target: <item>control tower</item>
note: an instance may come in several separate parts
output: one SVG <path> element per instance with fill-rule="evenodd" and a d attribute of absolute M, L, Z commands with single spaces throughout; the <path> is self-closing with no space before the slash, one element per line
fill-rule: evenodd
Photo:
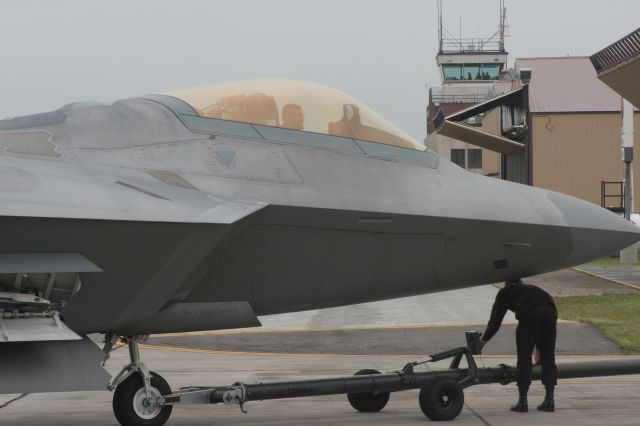
<path fill-rule="evenodd" d="M 469 144 L 434 134 L 433 119 L 440 110 L 447 116 L 481 102 L 494 95 L 500 84 L 495 84 L 504 77 L 508 54 L 505 49 L 504 43 L 506 23 L 506 10 L 504 0 L 500 0 L 500 17 L 498 30 L 487 38 L 464 38 L 454 35 L 442 25 L 442 0 L 438 0 L 438 28 L 439 50 L 436 56 L 436 61 L 440 71 L 441 87 L 429 87 L 429 104 L 427 108 L 427 138 L 425 142 L 430 148 L 464 168 L 487 175 L 500 176 L 500 156 L 493 152 L 479 148 Z M 483 116 L 478 116 L 468 120 L 465 124 L 481 127 Z M 505 90 L 510 90 L 511 84 L 505 84 Z"/>

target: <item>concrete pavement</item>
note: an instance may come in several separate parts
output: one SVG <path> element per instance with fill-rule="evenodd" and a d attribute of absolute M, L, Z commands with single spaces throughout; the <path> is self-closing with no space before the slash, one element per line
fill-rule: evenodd
<path fill-rule="evenodd" d="M 383 371 L 399 369 L 407 362 L 431 353 L 463 344 L 463 331 L 470 329 L 482 330 L 497 290 L 494 285 L 348 307 L 264 317 L 265 330 L 232 331 L 153 337 L 142 351 L 143 360 L 155 371 L 163 375 L 174 389 L 189 385 L 227 385 L 237 382 L 274 381 L 348 375 L 362 368 L 375 368 Z M 459 417 L 450 423 L 457 425 L 510 425 L 524 423 L 531 425 L 637 425 L 640 414 L 640 376 L 636 375 L 560 381 L 557 391 L 557 413 L 510 413 L 507 408 L 516 400 L 516 386 L 486 385 L 471 387 L 465 391 L 466 404 Z M 354 412 L 343 395 L 248 403 L 248 414 L 242 414 L 236 406 L 176 406 L 168 424 L 178 426 L 197 425 L 401 425 L 424 424 L 426 419 L 418 407 L 418 390 L 394 393 L 389 404 L 381 413 L 369 414 Z M 101 392 L 12 395 L 0 395 L 0 426 L 60 425 L 77 426 L 117 424 L 111 410 L 111 392 Z M 558 349 L 560 362 L 621 357 L 619 349 L 594 328 L 584 324 L 564 323 L 559 325 Z M 555 295 L 586 294 L 637 291 L 571 270 L 564 271 L 531 278 L 526 281 L 540 285 Z M 503 362 L 514 365 L 513 322 L 512 316 L 478 359 L 479 366 L 493 366 Z M 129 361 L 126 348 L 114 352 L 106 366 L 113 375 Z M 535 406 L 543 397 L 543 388 L 535 383 L 530 392 L 530 405 Z M 442 362 L 430 368 L 444 368 L 448 363 Z"/>
<path fill-rule="evenodd" d="M 509 405 L 514 402 L 517 393 L 516 386 L 486 385 L 471 387 L 465 391 L 465 407 L 458 418 L 448 424 L 458 425 L 512 425 L 522 423 L 530 425 L 636 425 L 640 412 L 636 396 L 640 394 L 640 379 L 636 375 L 562 381 L 557 390 L 557 413 L 541 413 L 534 411 L 525 414 L 508 412 Z M 146 362 L 167 379 L 174 389 L 188 385 L 227 385 L 239 380 L 248 382 L 312 378 L 348 375 L 363 367 L 384 370 L 400 368 L 409 359 L 405 356 L 360 356 L 248 355 L 142 349 L 142 355 Z M 418 407 L 418 391 L 406 391 L 393 394 L 388 406 L 381 413 L 367 414 L 354 411 L 342 395 L 247 403 L 248 414 L 242 414 L 237 406 L 176 406 L 168 424 L 176 426 L 222 425 L 411 425 L 425 424 L 426 419 Z M 111 394 L 107 392 L 33 394 L 17 400 L 0 410 L 0 425 L 34 426 L 39 425 L 96 426 L 117 424 L 111 412 Z M 113 374 L 127 361 L 126 349 L 115 352 L 107 366 Z M 543 388 L 535 383 L 530 392 L 531 405 L 537 404 L 543 398 Z M 486 365 L 496 365 L 501 362 L 513 363 L 513 358 L 491 358 L 481 360 Z M 561 361 L 583 360 L 583 357 L 561 357 Z M 446 368 L 446 362 L 440 362 L 431 368 Z"/>

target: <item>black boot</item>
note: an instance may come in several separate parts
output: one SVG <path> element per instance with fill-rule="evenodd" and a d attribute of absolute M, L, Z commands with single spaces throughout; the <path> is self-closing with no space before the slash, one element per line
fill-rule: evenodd
<path fill-rule="evenodd" d="M 519 393 L 519 397 L 518 401 L 515 405 L 511 407 L 511 411 L 520 412 L 528 412 L 528 402 L 527 400 L 528 386 L 518 386 Z"/>
<path fill-rule="evenodd" d="M 545 385 L 546 394 L 543 401 L 537 408 L 538 411 L 551 412 L 555 412 L 554 393 L 554 385 Z"/>

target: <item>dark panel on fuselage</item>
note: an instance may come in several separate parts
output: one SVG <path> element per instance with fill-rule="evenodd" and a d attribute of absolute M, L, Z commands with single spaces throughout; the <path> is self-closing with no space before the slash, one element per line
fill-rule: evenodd
<path fill-rule="evenodd" d="M 334 306 L 433 292 L 495 282 L 542 273 L 562 266 L 573 249 L 571 228 L 486 221 L 357 212 L 275 206 L 269 206 L 254 217 L 251 224 L 230 245 L 222 256 L 188 297 L 186 301 L 236 300 L 240 297 L 250 298 L 257 315 Z M 495 259 L 507 259 L 508 267 L 497 270 L 493 264 Z"/>
<path fill-rule="evenodd" d="M 432 262 L 425 259 L 431 255 L 439 256 L 445 248 L 441 234 L 400 234 L 286 225 L 250 225 L 203 280 L 203 285 L 194 291 L 188 300 L 196 300 L 214 295 L 218 285 L 226 287 L 248 287 L 252 290 L 255 307 L 262 314 L 276 311 L 309 309 L 321 306 L 349 304 L 392 294 L 421 293 L 438 286 Z"/>

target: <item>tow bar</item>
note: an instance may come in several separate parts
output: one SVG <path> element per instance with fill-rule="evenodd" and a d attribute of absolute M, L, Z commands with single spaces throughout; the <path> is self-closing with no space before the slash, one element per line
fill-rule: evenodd
<path fill-rule="evenodd" d="M 517 368 L 503 364 L 496 367 L 477 368 L 474 356 L 481 353 L 480 332 L 466 332 L 467 345 L 428 356 L 421 360 L 408 363 L 402 369 L 386 373 L 370 369 L 361 370 L 351 376 L 311 380 L 248 384 L 238 382 L 230 386 L 216 387 L 189 387 L 161 397 L 151 397 L 150 405 L 158 407 L 180 404 L 237 404 L 243 412 L 245 403 L 252 401 L 339 394 L 347 394 L 347 399 L 354 409 L 363 412 L 378 412 L 386 406 L 391 393 L 411 389 L 420 389 L 419 400 L 421 411 L 431 420 L 451 420 L 458 416 L 464 404 L 464 389 L 473 385 L 499 383 L 505 385 L 515 381 Z M 614 360 L 561 363 L 557 365 L 559 379 L 621 375 L 640 374 L 640 359 L 620 359 Z M 414 366 L 442 360 L 452 358 L 449 369 L 414 372 Z M 534 366 L 532 378 L 536 380 L 541 378 L 540 366 Z M 463 356 L 466 360 L 467 368 L 459 368 Z"/>

